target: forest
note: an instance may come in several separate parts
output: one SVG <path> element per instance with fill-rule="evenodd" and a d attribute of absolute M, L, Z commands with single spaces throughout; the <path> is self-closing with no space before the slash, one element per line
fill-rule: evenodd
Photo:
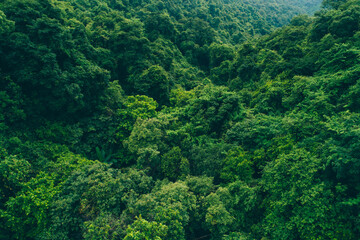
<path fill-rule="evenodd" d="M 304 240 L 360 240 L 360 0 L 80 0 L 0 0 L 0 240 Z"/>

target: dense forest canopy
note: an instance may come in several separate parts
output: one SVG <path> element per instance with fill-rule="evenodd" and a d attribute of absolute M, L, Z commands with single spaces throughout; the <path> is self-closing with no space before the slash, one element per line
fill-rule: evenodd
<path fill-rule="evenodd" d="M 235 240 L 360 239 L 360 125 L 360 0 L 327 0 L 321 1 L 295 0 L 208 0 L 168 0 L 1 0 L 0 8 L 0 240 L 103 240 L 107 239 L 144 240 Z"/>

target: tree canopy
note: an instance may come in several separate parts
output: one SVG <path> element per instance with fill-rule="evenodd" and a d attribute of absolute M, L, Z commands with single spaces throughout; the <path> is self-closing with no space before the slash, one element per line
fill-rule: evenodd
<path fill-rule="evenodd" d="M 248 0 L 244 1 L 222 0 L 171 1 L 145 0 L 5 0 L 0 2 L 0 239 L 39 240 L 118 240 L 174 240 L 207 239 L 211 240 L 294 239 L 360 239 L 359 219 L 360 215 L 360 96 L 360 0 L 323 1 L 297 0 Z"/>

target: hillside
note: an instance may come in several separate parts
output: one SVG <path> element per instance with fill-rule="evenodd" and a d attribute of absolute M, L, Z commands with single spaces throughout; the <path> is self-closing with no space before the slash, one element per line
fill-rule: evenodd
<path fill-rule="evenodd" d="M 312 1 L 263 0 L 231 1 L 187 1 L 53 0 L 7 0 L 0 3 L 0 183 L 0 239 L 53 240 L 97 240 L 106 239 L 145 240 L 185 240 L 202 239 L 217 240 L 290 239 L 359 239 L 360 141 L 359 127 L 360 117 L 359 81 L 360 71 L 360 0 L 324 0 L 321 10 L 310 16 L 303 13 L 313 13 L 320 4 Z"/>

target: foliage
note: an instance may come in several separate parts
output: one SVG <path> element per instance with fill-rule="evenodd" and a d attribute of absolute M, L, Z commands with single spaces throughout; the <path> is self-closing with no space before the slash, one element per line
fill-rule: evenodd
<path fill-rule="evenodd" d="M 253 170 L 251 165 L 252 165 L 251 161 L 247 155 L 248 155 L 243 149 L 239 148 L 237 148 L 237 149 L 229 151 L 224 162 L 224 167 L 221 173 L 221 177 L 224 181 L 233 182 L 237 180 L 247 181 L 251 180 Z"/>
<path fill-rule="evenodd" d="M 320 1 L 300 0 L 251 0 L 243 1 L 198 0 L 194 1 L 124 0 L 0 0 L 0 151 L 0 239 L 52 240 L 153 239 L 162 240 L 219 239 L 360 239 L 360 162 L 360 77 L 360 2 L 356 0 L 324 0 L 321 10 L 310 16 L 320 5 Z"/>
<path fill-rule="evenodd" d="M 149 222 L 144 219 L 142 219 L 140 215 L 140 217 L 127 229 L 127 234 L 124 239 L 125 240 L 141 240 L 152 239 L 157 240 L 166 239 L 163 237 L 166 237 L 167 233 L 167 229 L 166 225 L 160 224 L 156 222 Z"/>

